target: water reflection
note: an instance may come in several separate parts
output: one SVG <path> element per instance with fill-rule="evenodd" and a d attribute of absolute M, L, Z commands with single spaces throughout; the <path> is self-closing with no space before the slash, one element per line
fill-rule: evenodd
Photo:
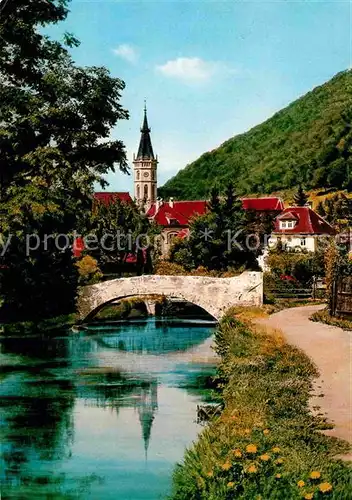
<path fill-rule="evenodd" d="M 152 319 L 136 324 L 119 325 L 111 329 L 99 327 L 67 336 L 63 334 L 55 338 L 30 338 L 2 339 L 0 359 L 2 363 L 1 410 L 2 471 L 3 498 L 44 498 L 155 499 L 167 495 L 174 463 L 182 458 L 184 450 L 196 436 L 199 428 L 195 422 L 196 406 L 202 399 L 199 387 L 212 367 L 182 362 L 173 358 L 174 351 L 184 351 L 204 341 L 211 333 L 210 325 L 195 326 L 189 323 L 159 323 Z"/>

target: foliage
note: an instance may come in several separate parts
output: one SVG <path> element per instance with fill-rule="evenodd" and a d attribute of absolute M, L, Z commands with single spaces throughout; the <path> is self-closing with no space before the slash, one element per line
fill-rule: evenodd
<path fill-rule="evenodd" d="M 130 317 L 143 316 L 149 316 L 145 304 L 144 300 L 136 298 L 128 298 L 120 301 L 116 304 L 110 304 L 101 309 L 92 319 L 92 322 L 120 320 L 121 319 L 126 319 Z"/>
<path fill-rule="evenodd" d="M 79 275 L 79 284 L 82 286 L 90 284 L 94 284 L 100 281 L 103 275 L 100 270 L 97 262 L 94 258 L 89 255 L 86 255 L 77 261 L 76 265 L 78 269 Z"/>
<path fill-rule="evenodd" d="M 217 191 L 213 189 L 208 213 L 190 220 L 190 237 L 184 240 L 176 239 L 170 251 L 170 260 L 182 266 L 188 270 L 196 269 L 202 266 L 208 270 L 223 271 L 231 269 L 258 269 L 256 258 L 260 250 L 256 240 L 250 241 L 247 223 L 247 214 L 242 208 L 241 201 L 234 195 L 232 184 L 228 184 L 226 194 L 221 200 Z"/>
<path fill-rule="evenodd" d="M 14 336 L 39 334 L 46 335 L 50 333 L 57 334 L 58 329 L 62 332 L 63 329 L 73 326 L 79 319 L 75 312 L 66 315 L 62 315 L 42 320 L 7 323 L 3 323 L 4 333 L 7 336 Z"/>
<path fill-rule="evenodd" d="M 11 245 L 1 260 L 0 292 L 4 299 L 3 312 L 27 319 L 57 315 L 73 309 L 78 276 L 69 248 L 60 249 L 54 242 L 62 233 L 72 240 L 74 230 L 82 231 L 86 228 L 91 209 L 91 199 L 94 182 L 105 183 L 102 176 L 118 165 L 122 171 L 127 172 L 126 155 L 122 141 L 110 140 L 110 130 L 121 119 L 127 118 L 128 114 L 119 103 L 124 84 L 120 79 L 111 77 L 105 68 L 76 66 L 68 51 L 79 44 L 73 35 L 66 33 L 62 44 L 43 34 L 42 28 L 66 19 L 68 0 L 19 0 L 15 2 L 6 2 L 2 9 L 0 28 L 0 76 L 1 80 L 0 111 L 0 230 L 3 241 L 12 235 Z M 36 251 L 26 252 L 26 238 L 30 235 L 38 236 L 41 243 Z M 46 237 L 50 237 L 49 243 L 45 246 Z"/>
<path fill-rule="evenodd" d="M 171 275 L 194 276 L 198 276 L 217 277 L 228 278 L 237 276 L 241 273 L 234 269 L 229 269 L 225 271 L 208 270 L 203 266 L 199 266 L 198 268 L 190 270 L 185 269 L 182 265 L 172 262 L 165 260 L 160 260 L 154 270 L 155 274 L 160 275 Z"/>
<path fill-rule="evenodd" d="M 334 301 L 334 283 L 336 283 L 338 279 L 344 276 L 352 276 L 352 262 L 349 258 L 348 253 L 346 248 L 340 247 L 337 245 L 335 241 L 331 241 L 324 255 L 325 270 L 328 302 L 329 313 L 332 314 L 334 309 L 333 305 Z"/>
<path fill-rule="evenodd" d="M 325 309 L 315 312 L 310 318 L 312 321 L 319 322 L 329 325 L 339 327 L 345 330 L 352 330 L 352 319 L 350 320 L 341 317 L 331 316 L 329 313 L 328 309 Z"/>
<path fill-rule="evenodd" d="M 71 249 L 67 245 L 66 239 L 59 234 L 67 234 L 67 221 L 70 217 L 69 212 L 65 213 L 57 196 L 47 197 L 44 191 L 37 190 L 35 186 L 17 187 L 13 186 L 11 190 L 13 194 L 5 207 L 1 204 L 2 216 L 1 220 L 2 242 L 9 241 L 7 249 L 0 258 L 0 295 L 4 300 L 0 315 L 10 321 L 29 320 L 38 320 L 39 318 L 52 317 L 72 312 L 74 308 L 78 273 L 74 265 Z"/>
<path fill-rule="evenodd" d="M 309 197 L 308 196 L 304 191 L 301 185 L 300 185 L 298 189 L 296 194 L 294 196 L 294 204 L 297 206 L 304 207 L 307 203 Z"/>
<path fill-rule="evenodd" d="M 186 275 L 188 274 L 184 267 L 179 264 L 165 260 L 160 260 L 156 266 L 154 270 L 155 274 L 160 275 Z"/>
<path fill-rule="evenodd" d="M 351 227 L 352 223 L 352 200 L 347 197 L 344 193 L 338 193 L 333 196 L 324 200 L 324 202 L 320 202 L 317 207 L 317 212 L 323 217 L 331 224 L 337 228 L 337 229 L 342 231 L 346 228 Z"/>
<path fill-rule="evenodd" d="M 149 221 L 145 214 L 141 212 L 137 206 L 133 203 L 125 203 L 118 199 L 111 203 L 96 203 L 94 207 L 91 223 L 90 233 L 95 236 L 98 243 L 95 248 L 86 250 L 96 258 L 100 266 L 113 263 L 117 270 L 121 272 L 124 267 L 128 256 L 136 256 L 137 260 L 137 268 L 140 273 L 151 271 L 155 237 L 160 233 L 160 229 L 154 224 Z"/>
<path fill-rule="evenodd" d="M 282 276 L 289 276 L 301 283 L 307 283 L 313 276 L 320 277 L 324 276 L 324 246 L 322 246 L 315 252 L 305 252 L 270 251 L 266 259 L 266 263 L 270 268 L 271 279 L 277 283 Z"/>
<path fill-rule="evenodd" d="M 352 189 L 351 169 L 352 155 L 351 145 L 352 141 L 352 101 L 351 97 L 352 71 L 348 70 L 337 74 L 334 78 L 297 100 L 265 122 L 255 127 L 246 133 L 233 137 L 214 150 L 205 153 L 198 159 L 187 166 L 171 179 L 159 190 L 159 194 L 165 198 L 172 196 L 182 199 L 200 199 L 208 197 L 210 189 L 215 185 L 225 185 L 230 181 L 235 182 L 238 194 L 253 193 L 270 193 L 282 189 L 295 188 L 299 182 L 309 189 L 331 186 L 338 188 Z"/>
<path fill-rule="evenodd" d="M 306 495 L 313 493 L 315 499 L 327 496 L 333 499 L 348 498 L 351 494 L 348 465 L 336 459 L 336 454 L 347 451 L 347 444 L 324 435 L 319 431 L 327 425 L 322 417 L 312 415 L 308 404 L 313 378 L 318 374 L 311 362 L 301 351 L 285 342 L 280 332 L 263 328 L 237 320 L 235 310 L 228 312 L 216 334 L 216 350 L 221 359 L 218 371 L 218 387 L 224 403 L 222 415 L 213 419 L 191 448 L 187 450 L 182 464 L 178 465 L 174 473 L 172 499 L 183 500 L 226 500 L 234 498 L 245 499 L 289 499 L 314 498 Z"/>

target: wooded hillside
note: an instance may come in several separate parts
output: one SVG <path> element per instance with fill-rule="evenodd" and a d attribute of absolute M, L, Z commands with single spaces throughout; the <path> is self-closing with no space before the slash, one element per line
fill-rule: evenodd
<path fill-rule="evenodd" d="M 204 154 L 194 162 L 188 165 L 159 189 L 159 194 L 165 198 L 171 196 L 181 199 L 201 199 L 207 197 L 212 186 L 217 185 L 221 186 L 230 181 L 235 182 L 237 194 L 256 193 L 271 193 L 279 190 L 292 188 L 301 182 L 306 189 L 326 187 L 352 190 L 352 70 L 346 70 L 292 103 L 269 119 L 246 133 L 233 137 L 214 150 Z"/>

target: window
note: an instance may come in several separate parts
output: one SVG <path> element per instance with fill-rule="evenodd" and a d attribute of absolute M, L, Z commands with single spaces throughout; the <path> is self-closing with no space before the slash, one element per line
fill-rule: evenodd
<path fill-rule="evenodd" d="M 146 183 L 144 186 L 144 198 L 147 199 L 148 199 L 148 186 Z"/>
<path fill-rule="evenodd" d="M 136 192 L 136 198 L 139 199 L 140 199 L 140 187 L 141 186 L 137 185 Z"/>
<path fill-rule="evenodd" d="M 140 178 L 140 173 L 139 169 L 136 173 L 136 179 L 139 180 Z"/>
<path fill-rule="evenodd" d="M 307 238 L 303 237 L 301 239 L 301 246 L 306 246 L 306 239 Z"/>
<path fill-rule="evenodd" d="M 281 229 L 293 229 L 295 225 L 295 221 L 291 220 L 293 221 L 281 221 L 280 223 Z"/>

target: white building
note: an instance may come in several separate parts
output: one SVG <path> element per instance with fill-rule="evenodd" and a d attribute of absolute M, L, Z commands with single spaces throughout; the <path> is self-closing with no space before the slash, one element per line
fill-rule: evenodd
<path fill-rule="evenodd" d="M 275 227 L 269 241 L 269 247 L 277 246 L 280 241 L 284 249 L 289 250 L 294 250 L 298 251 L 305 250 L 312 252 L 316 252 L 318 245 L 318 240 L 325 236 L 332 236 L 336 234 L 334 228 L 319 215 L 308 206 L 300 207 L 287 207 L 275 220 Z"/>

